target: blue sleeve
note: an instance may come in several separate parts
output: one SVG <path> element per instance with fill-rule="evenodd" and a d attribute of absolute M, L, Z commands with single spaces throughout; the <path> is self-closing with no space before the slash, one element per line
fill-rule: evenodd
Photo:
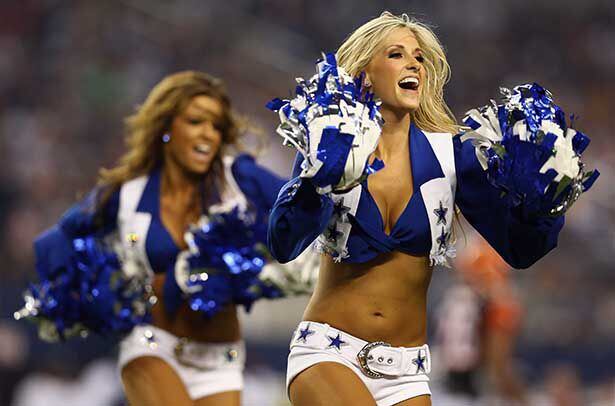
<path fill-rule="evenodd" d="M 36 269 L 41 277 L 48 277 L 53 275 L 65 268 L 69 262 L 72 250 L 72 241 L 58 225 L 54 226 L 40 234 L 34 241 L 34 249 L 36 265 Z"/>
<path fill-rule="evenodd" d="M 285 263 L 294 259 L 302 253 L 324 230 L 332 216 L 334 204 L 330 197 L 318 194 L 314 186 L 309 179 L 300 179 L 302 156 L 297 154 L 291 180 L 282 187 L 275 202 L 269 219 L 268 238 L 269 249 L 273 256 L 281 263 Z"/>
<path fill-rule="evenodd" d="M 274 204 L 279 191 L 286 181 L 268 170 L 257 164 L 252 156 L 243 153 L 236 158 L 231 167 L 232 174 L 240 189 L 252 204 L 256 207 L 258 212 L 262 214 L 268 214 Z"/>
<path fill-rule="evenodd" d="M 69 236 L 74 238 L 92 234 L 104 235 L 112 231 L 116 228 L 119 205 L 119 189 L 115 191 L 109 196 L 104 204 L 100 204 L 100 200 L 105 194 L 104 189 L 97 188 L 92 191 L 83 199 L 72 206 L 65 212 L 58 223 L 60 228 Z"/>
<path fill-rule="evenodd" d="M 528 268 L 554 248 L 557 244 L 558 235 L 564 224 L 564 217 L 548 217 L 529 212 L 523 205 L 511 208 L 500 197 L 500 191 L 491 185 L 475 154 L 475 148 L 469 140 L 462 142 L 459 135 L 453 138 L 457 179 L 456 204 L 470 224 L 480 233 L 508 264 L 515 268 Z"/>
<path fill-rule="evenodd" d="M 114 192 L 102 207 L 96 210 L 96 204 L 100 195 L 100 189 L 95 189 L 82 200 L 74 205 L 66 211 L 57 224 L 40 234 L 34 241 L 34 249 L 36 260 L 36 266 L 40 273 L 55 272 L 63 268 L 69 263 L 71 254 L 73 250 L 72 242 L 75 238 L 84 237 L 88 235 L 97 234 L 102 236 L 115 228 L 119 202 L 119 190 Z"/>

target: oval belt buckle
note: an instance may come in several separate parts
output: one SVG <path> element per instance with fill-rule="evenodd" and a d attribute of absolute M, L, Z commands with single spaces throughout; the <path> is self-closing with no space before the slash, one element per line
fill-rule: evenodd
<path fill-rule="evenodd" d="M 372 342 L 367 344 L 361 349 L 357 355 L 357 357 L 361 371 L 367 376 L 374 379 L 379 379 L 384 377 L 385 375 L 372 370 L 368 366 L 367 362 L 373 358 L 369 353 L 372 349 L 378 346 L 390 347 L 391 345 L 385 342 L 380 341 L 376 342 Z"/>
<path fill-rule="evenodd" d="M 174 348 L 174 353 L 176 361 L 183 366 L 190 367 L 202 370 L 206 369 L 201 366 L 189 361 L 187 355 L 189 354 L 185 354 L 186 347 L 190 342 L 189 338 L 181 337 L 176 344 Z"/>

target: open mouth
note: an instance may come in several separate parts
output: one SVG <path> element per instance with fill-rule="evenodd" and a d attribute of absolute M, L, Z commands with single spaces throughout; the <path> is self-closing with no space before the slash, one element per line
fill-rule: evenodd
<path fill-rule="evenodd" d="M 406 77 L 398 82 L 398 84 L 402 89 L 409 90 L 418 90 L 419 86 L 419 82 L 418 78 L 412 77 Z"/>
<path fill-rule="evenodd" d="M 197 145 L 193 147 L 193 149 L 196 153 L 204 155 L 208 155 L 211 151 L 211 147 L 207 144 L 197 144 Z"/>

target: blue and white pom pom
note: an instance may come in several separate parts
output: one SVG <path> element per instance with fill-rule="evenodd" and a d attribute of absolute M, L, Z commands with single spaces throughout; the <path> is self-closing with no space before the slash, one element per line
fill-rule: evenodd
<path fill-rule="evenodd" d="M 259 276 L 269 256 L 266 247 L 266 224 L 254 221 L 244 212 L 235 207 L 230 211 L 213 214 L 203 220 L 199 226 L 190 230 L 185 237 L 190 249 L 181 253 L 176 263 L 175 275 L 178 285 L 186 295 L 189 306 L 194 311 L 201 312 L 206 316 L 211 317 L 227 305 L 233 303 L 242 304 L 249 310 L 253 302 L 261 298 L 275 298 L 284 295 L 277 287 L 260 280 Z"/>
<path fill-rule="evenodd" d="M 487 106 L 469 111 L 463 121 L 471 130 L 462 135 L 462 140 L 471 139 L 476 148 L 476 155 L 483 169 L 487 171 L 489 181 L 500 190 L 511 206 L 523 204 L 529 212 L 553 216 L 563 215 L 582 194 L 590 188 L 599 175 L 598 170 L 586 171 L 579 157 L 591 141 L 586 135 L 569 127 L 564 113 L 555 103 L 549 91 L 535 83 L 516 86 L 512 90 L 500 88 L 504 104 L 497 104 L 493 101 Z"/>
<path fill-rule="evenodd" d="M 312 293 L 316 284 L 320 267 L 321 257 L 320 253 L 313 249 L 308 248 L 295 259 L 284 264 L 273 261 L 267 263 L 258 277 L 269 289 L 274 288 L 283 297 L 303 295 Z"/>
<path fill-rule="evenodd" d="M 102 245 L 101 241 L 91 236 L 72 240 L 72 250 L 69 254 L 70 261 L 59 268 L 52 269 L 44 263 L 37 264 L 37 272 L 41 282 L 31 285 L 24 295 L 25 306 L 14 314 L 15 319 L 30 319 L 37 323 L 41 339 L 52 342 L 78 335 L 84 337 L 93 332 L 106 336 L 118 333 L 127 333 L 136 325 L 149 322 L 149 309 L 153 303 L 150 288 L 135 278 L 129 278 L 123 272 L 116 254 Z"/>
<path fill-rule="evenodd" d="M 275 99 L 266 104 L 269 109 L 279 112 L 280 122 L 277 131 L 284 139 L 284 144 L 295 148 L 304 157 L 301 178 L 310 178 L 319 193 L 323 194 L 333 191 L 345 191 L 357 185 L 367 176 L 383 167 L 382 161 L 376 160 L 370 165 L 367 160 L 377 146 L 383 123 L 379 110 L 379 103 L 374 100 L 374 95 L 362 87 L 362 76 L 354 79 L 338 66 L 334 53 L 329 53 L 316 63 L 318 73 L 309 79 L 298 78 L 295 98 L 288 100 Z"/>

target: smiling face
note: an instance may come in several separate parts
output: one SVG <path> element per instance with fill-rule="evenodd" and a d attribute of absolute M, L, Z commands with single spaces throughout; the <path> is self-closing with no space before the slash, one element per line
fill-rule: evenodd
<path fill-rule="evenodd" d="M 188 104 L 174 117 L 171 125 L 169 142 L 164 145 L 164 155 L 165 161 L 171 161 L 185 171 L 193 175 L 203 175 L 208 172 L 221 146 L 224 128 L 223 108 L 220 102 L 214 98 L 203 95 L 199 95 L 192 98 Z"/>
<path fill-rule="evenodd" d="M 380 46 L 376 51 L 365 70 L 367 79 L 372 85 L 371 89 L 382 101 L 382 108 L 402 113 L 415 111 L 419 107 L 425 76 L 422 51 L 416 38 L 409 28 L 396 28 L 384 38 Z"/>

